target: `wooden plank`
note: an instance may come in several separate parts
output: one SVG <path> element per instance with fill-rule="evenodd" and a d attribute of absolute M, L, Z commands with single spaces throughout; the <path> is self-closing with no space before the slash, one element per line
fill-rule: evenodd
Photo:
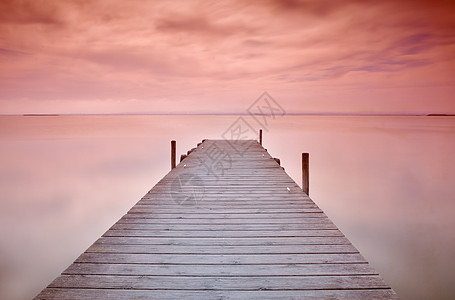
<path fill-rule="evenodd" d="M 251 231 L 292 230 L 319 229 L 337 229 L 333 223 L 329 222 L 321 222 L 317 223 L 286 224 L 222 224 L 162 224 L 116 224 L 111 227 L 112 230 L 156 230 L 160 231 L 165 230 L 174 231 L 221 231 L 225 230 L 230 231 Z"/>
<path fill-rule="evenodd" d="M 236 195 L 220 194 L 210 193 L 204 190 L 204 201 L 210 202 L 225 203 L 241 203 L 266 204 L 270 203 L 275 204 L 302 203 L 300 204 L 315 204 L 309 199 L 300 199 L 297 197 L 292 197 L 292 194 L 286 194 L 280 197 L 269 193 L 263 194 L 259 194 L 251 193 L 247 196 L 242 196 L 237 193 Z M 174 198 L 174 194 L 168 193 L 163 195 L 146 198 L 142 198 L 137 204 L 156 204 L 161 202 L 165 203 L 169 202 Z M 167 202 L 163 201 L 167 200 Z"/>
<path fill-rule="evenodd" d="M 288 237 L 325 236 L 344 236 L 339 230 L 328 229 L 326 230 L 305 230 L 291 231 L 293 230 L 286 231 L 282 230 L 270 231 L 229 231 L 225 230 L 221 231 L 204 231 L 200 230 L 196 231 L 181 231 L 173 230 L 175 231 L 163 230 L 165 231 L 149 230 L 108 230 L 103 236 L 107 237 L 112 236 L 123 237 L 127 236 L 146 237 L 196 237 L 200 238 L 209 237 L 215 238 L 231 237 L 245 238 L 256 237 Z"/>
<path fill-rule="evenodd" d="M 265 198 L 268 194 L 270 199 L 283 196 L 289 199 L 293 199 L 300 194 L 298 194 L 299 186 L 287 186 L 285 185 L 279 186 L 273 189 L 271 188 L 263 188 L 260 193 L 256 191 L 254 186 L 248 187 L 234 187 L 236 186 L 229 187 L 229 190 L 222 190 L 228 187 L 214 186 L 205 186 L 201 184 L 197 185 L 188 185 L 182 186 L 182 191 L 174 190 L 175 187 L 167 186 L 159 187 L 159 190 L 155 190 L 164 195 L 168 194 L 170 199 L 174 196 L 179 193 L 188 192 L 195 189 L 204 193 L 204 196 L 210 197 L 211 196 L 221 195 L 227 197 L 234 197 L 239 194 L 247 195 L 258 200 L 264 196 Z M 266 180 L 262 183 L 257 185 L 267 185 Z M 302 200 L 308 200 L 307 198 Z M 273 195 L 273 198 L 270 196 Z"/>
<path fill-rule="evenodd" d="M 306 213 L 285 213 L 280 214 L 262 213 L 254 214 L 248 213 L 246 214 L 242 213 L 222 214 L 200 213 L 176 213 L 148 213 L 126 214 L 122 219 L 186 219 L 241 219 L 239 218 L 248 219 L 284 219 L 288 218 L 291 219 L 299 218 L 322 217 L 326 217 L 322 212 Z"/>
<path fill-rule="evenodd" d="M 196 264 L 192 265 L 174 265 L 166 264 L 160 265 L 138 264 L 104 264 L 82 263 L 76 263 L 71 265 L 63 273 L 63 275 L 128 275 L 133 276 L 139 274 L 150 276 L 190 276 L 229 277 L 240 276 L 240 277 L 263 276 L 305 276 L 316 275 L 320 276 L 353 275 L 377 275 L 376 271 L 366 263 L 360 264 L 278 264 L 271 266 L 270 264 L 252 265 L 200 265 Z"/>
<path fill-rule="evenodd" d="M 203 238 L 185 237 L 181 238 L 159 237 L 101 237 L 93 244 L 108 244 L 147 245 L 226 245 L 250 246 L 259 245 L 294 245 L 317 244 L 321 245 L 326 244 L 330 245 L 333 244 L 343 245 L 350 244 L 349 240 L 344 237 L 261 237 L 239 238 L 224 237 L 220 238 Z"/>
<path fill-rule="evenodd" d="M 281 203 L 277 202 L 273 203 L 264 203 L 259 202 L 253 203 L 246 201 L 242 201 L 234 203 L 232 202 L 225 202 L 215 201 L 209 202 L 204 199 L 200 199 L 202 200 L 192 207 L 193 208 L 202 209 L 206 208 L 211 209 L 246 209 L 251 208 L 256 209 L 260 208 L 269 209 L 300 209 L 317 208 L 316 204 L 289 203 Z M 182 210 L 182 205 L 174 201 L 167 200 L 165 203 L 147 203 L 143 202 L 136 204 L 136 207 L 143 208 L 153 207 L 159 209 L 175 209 Z"/>
<path fill-rule="evenodd" d="M 141 264 L 209 264 L 284 264 L 293 263 L 297 264 L 312 263 L 318 264 L 333 263 L 364 263 L 366 261 L 360 253 L 332 254 L 323 254 L 319 253 L 313 254 L 277 254 L 247 255 L 217 254 L 213 255 L 201 254 L 130 254 L 108 253 L 83 253 L 80 257 L 76 259 L 75 263 L 109 263 L 114 264 L 118 263 Z"/>
<path fill-rule="evenodd" d="M 226 200 L 215 198 L 209 199 L 205 194 L 198 205 L 203 206 L 208 206 L 212 207 L 220 206 L 224 207 L 231 206 L 241 208 L 247 208 L 244 206 L 252 206 L 253 208 L 257 208 L 257 206 L 264 206 L 264 208 L 276 208 L 277 206 L 281 208 L 316 208 L 313 202 L 312 204 L 303 202 L 299 204 L 297 200 L 290 199 L 288 200 L 283 199 L 282 201 L 274 199 L 264 200 L 249 199 L 251 200 Z M 167 198 L 169 199 L 142 200 L 136 204 L 139 205 L 150 205 L 163 206 L 164 209 L 166 205 L 167 206 L 171 206 L 177 208 L 182 204 L 176 202 L 174 198 Z"/>
<path fill-rule="evenodd" d="M 224 188 L 232 186 L 249 186 L 257 189 L 257 184 L 261 184 L 265 182 L 265 181 L 269 181 L 270 185 L 268 186 L 277 186 L 285 184 L 288 184 L 295 187 L 295 182 L 288 177 L 284 177 L 275 176 L 271 173 L 270 175 L 266 176 L 254 176 L 254 180 L 249 176 L 243 176 L 239 174 L 231 177 L 223 176 L 223 184 L 221 185 L 219 180 L 215 177 L 204 176 L 204 174 L 197 175 L 209 186 L 222 186 Z M 164 180 L 160 181 L 157 186 L 164 186 L 169 183 L 172 183 L 174 179 L 178 177 L 178 174 L 174 175 L 176 176 L 168 177 Z M 241 181 L 238 180 L 241 179 Z"/>
<path fill-rule="evenodd" d="M 189 202 L 189 204 L 180 204 L 175 202 L 171 203 L 159 204 L 151 204 L 145 205 L 143 204 L 134 206 L 138 209 L 152 209 L 156 212 L 167 210 L 176 212 L 190 210 L 188 209 L 194 210 L 195 209 L 205 211 L 230 210 L 233 212 L 233 210 L 237 210 L 241 212 L 244 210 L 253 209 L 255 212 L 259 210 L 265 211 L 266 210 L 276 210 L 278 211 L 286 209 L 286 211 L 297 212 L 304 209 L 319 210 L 316 206 L 312 205 L 285 205 L 273 204 L 269 205 L 249 204 L 233 204 L 227 203 L 223 204 L 217 203 L 208 203 L 203 200 L 199 200 L 196 202 Z"/>
<path fill-rule="evenodd" d="M 325 299 L 347 299 L 354 300 L 377 299 L 399 299 L 397 295 L 390 289 L 334 290 L 304 290 L 270 291 L 261 290 L 253 291 L 234 291 L 176 290 L 136 290 L 114 289 L 72 289 L 50 288 L 43 291 L 35 300 L 54 299 L 62 299 L 83 300 L 87 299 L 100 300 L 113 299 L 113 300 L 136 299 L 163 299 L 208 300 L 217 299 L 242 300 L 246 299 L 257 300 L 296 299 L 316 300 Z"/>
<path fill-rule="evenodd" d="M 275 245 L 267 246 L 263 245 L 259 246 L 223 246 L 209 245 L 199 246 L 187 245 L 183 246 L 177 245 L 125 245 L 95 244 L 88 248 L 86 252 L 121 253 L 125 253 L 146 254 L 150 253 L 163 254 L 170 254 L 174 253 L 179 254 L 277 254 L 284 253 L 289 254 L 332 253 L 358 253 L 357 249 L 351 245 Z"/>
<path fill-rule="evenodd" d="M 205 276 L 201 277 L 193 276 L 124 276 L 120 275 L 116 276 L 104 275 L 60 275 L 48 287 L 75 288 L 125 289 L 139 289 L 162 290 L 171 289 L 194 290 L 249 290 L 253 291 L 260 290 L 303 290 L 326 289 L 336 289 L 342 287 L 346 289 L 385 288 L 389 288 L 382 278 L 376 275 L 359 275 L 353 276 L 349 275 L 335 276 L 275 276 L 271 277 L 257 276 L 250 276 L 246 278 L 240 277 L 211 277 Z"/>
<path fill-rule="evenodd" d="M 329 219 L 323 216 L 318 217 L 298 218 L 251 218 L 209 218 L 211 219 L 203 218 L 162 218 L 158 219 L 154 218 L 123 218 L 119 220 L 116 224 L 191 224 L 208 225 L 212 225 L 219 224 L 217 225 L 237 224 L 241 225 L 242 224 L 311 224 L 323 222 L 331 222 Z"/>
<path fill-rule="evenodd" d="M 128 213 L 153 213 L 157 214 L 170 213 L 174 213 L 178 211 L 183 214 L 207 213 L 214 214 L 249 214 L 253 213 L 256 214 L 271 213 L 275 214 L 286 213 L 302 213 L 315 212 L 319 213 L 323 211 L 317 208 L 304 208 L 300 209 L 282 208 L 269 209 L 265 208 L 258 208 L 226 209 L 221 208 L 217 209 L 208 209 L 203 207 L 199 208 L 194 208 L 190 206 L 179 205 L 180 210 L 173 209 L 155 208 L 152 206 L 134 206 Z"/>

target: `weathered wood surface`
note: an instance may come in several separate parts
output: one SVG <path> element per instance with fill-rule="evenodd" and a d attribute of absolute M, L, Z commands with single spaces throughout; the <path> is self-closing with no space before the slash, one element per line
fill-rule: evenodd
<path fill-rule="evenodd" d="M 397 295 L 369 265 L 358 251 L 326 216 L 256 141 L 229 142 L 225 141 L 206 140 L 187 156 L 127 213 L 44 290 L 35 299 L 278 299 L 398 299 Z"/>

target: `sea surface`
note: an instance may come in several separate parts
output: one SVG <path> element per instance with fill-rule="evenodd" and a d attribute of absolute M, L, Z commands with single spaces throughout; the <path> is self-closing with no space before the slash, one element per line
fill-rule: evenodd
<path fill-rule="evenodd" d="M 263 144 L 273 156 L 281 159 L 282 166 L 297 183 L 301 185 L 301 152 L 310 152 L 310 197 L 332 220 L 403 299 L 455 299 L 455 261 L 453 257 L 455 244 L 455 117 L 380 116 L 278 116 L 258 121 L 247 116 L 203 116 L 162 116 L 122 115 L 118 116 L 0 116 L 0 299 L 31 299 L 57 276 L 124 214 L 170 170 L 170 140 L 176 140 L 178 157 L 206 138 L 217 139 L 230 138 L 235 125 L 241 121 L 252 129 L 263 128 Z"/>

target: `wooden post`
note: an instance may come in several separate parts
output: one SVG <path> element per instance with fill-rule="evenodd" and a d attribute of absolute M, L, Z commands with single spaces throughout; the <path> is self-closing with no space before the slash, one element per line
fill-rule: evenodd
<path fill-rule="evenodd" d="M 171 170 L 176 167 L 176 142 L 177 141 L 173 140 L 171 142 Z"/>
<path fill-rule="evenodd" d="M 309 195 L 309 153 L 302 153 L 302 191 L 308 195 Z"/>
<path fill-rule="evenodd" d="M 259 132 L 259 142 L 262 147 L 262 129 L 260 129 Z"/>

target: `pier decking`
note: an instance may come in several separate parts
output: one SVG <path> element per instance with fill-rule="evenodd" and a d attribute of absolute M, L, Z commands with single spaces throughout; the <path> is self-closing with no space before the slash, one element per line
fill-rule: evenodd
<path fill-rule="evenodd" d="M 285 172 L 261 145 L 255 141 L 234 142 L 221 140 L 205 140 L 159 182 L 125 215 L 46 288 L 35 299 L 279 299 L 399 299 L 394 291 L 390 288 L 350 242 Z"/>

